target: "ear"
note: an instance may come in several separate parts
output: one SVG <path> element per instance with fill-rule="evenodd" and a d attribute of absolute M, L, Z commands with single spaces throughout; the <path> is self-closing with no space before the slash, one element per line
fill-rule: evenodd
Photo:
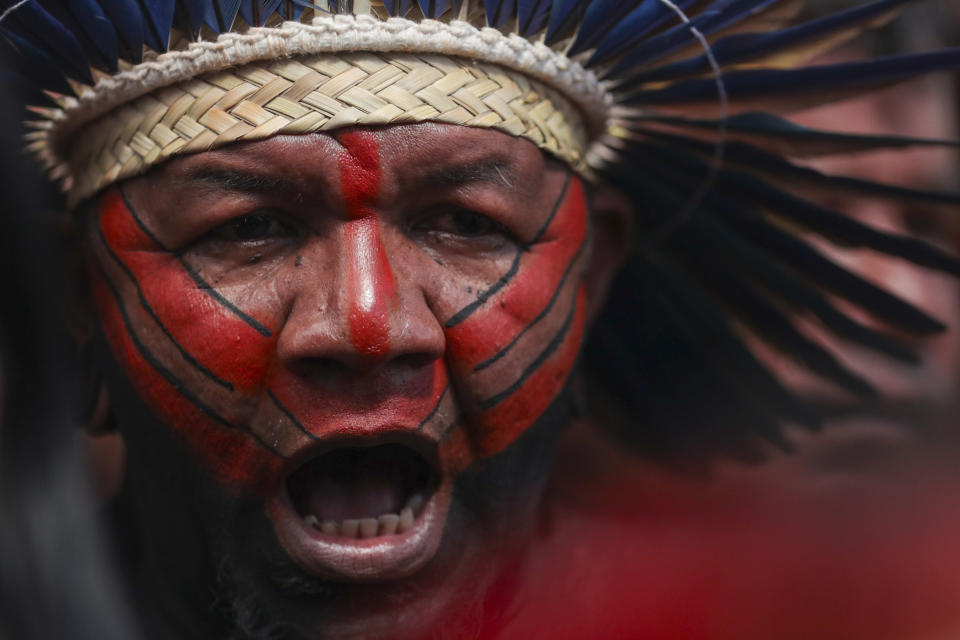
<path fill-rule="evenodd" d="M 599 314 L 604 305 L 610 287 L 617 273 L 626 261 L 631 251 L 634 213 L 631 203 L 622 193 L 606 185 L 592 185 L 588 191 L 589 208 L 591 219 L 591 248 L 589 264 L 585 278 L 587 289 L 588 318 L 591 323 Z"/>

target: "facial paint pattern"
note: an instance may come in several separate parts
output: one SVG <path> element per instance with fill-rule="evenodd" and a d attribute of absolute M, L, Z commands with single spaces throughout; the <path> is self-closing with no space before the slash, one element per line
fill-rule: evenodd
<path fill-rule="evenodd" d="M 534 241 L 519 250 L 509 270 L 469 304 L 443 321 L 447 352 L 420 375 L 399 385 L 374 371 L 363 385 L 351 385 L 346 390 L 318 389 L 301 374 L 277 363 L 275 346 L 300 290 L 285 291 L 285 303 L 263 303 L 254 295 L 232 296 L 211 286 L 186 258 L 166 249 L 114 188 L 102 198 L 95 226 L 92 276 L 99 313 L 112 348 L 138 392 L 163 421 L 178 431 L 220 480 L 246 493 L 269 495 L 290 470 L 287 459 L 312 446 L 316 439 L 334 435 L 362 435 L 383 426 L 423 431 L 443 440 L 444 458 L 457 470 L 476 459 L 502 450 L 533 424 L 559 392 L 574 364 L 584 328 L 585 308 L 581 274 L 588 226 L 582 184 L 574 177 L 567 182 Z M 397 285 L 382 238 L 377 210 L 381 178 L 377 137 L 366 131 L 340 135 L 344 150 L 340 162 L 345 209 L 341 263 L 341 304 L 330 307 L 346 318 L 350 343 L 357 354 L 381 364 L 391 358 L 391 318 L 404 312 L 397 305 Z"/>

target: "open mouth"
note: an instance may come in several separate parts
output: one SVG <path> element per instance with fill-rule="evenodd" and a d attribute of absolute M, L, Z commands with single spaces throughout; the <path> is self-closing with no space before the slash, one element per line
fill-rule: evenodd
<path fill-rule="evenodd" d="M 293 560 L 311 575 L 342 581 L 370 581 L 400 579 L 416 572 L 434 557 L 441 541 L 450 501 L 451 483 L 424 447 L 382 441 L 377 444 L 355 443 L 328 450 L 308 460 L 289 475 L 280 492 L 268 502 L 268 512 L 279 540 Z"/>
<path fill-rule="evenodd" d="M 432 468 L 423 457 L 403 445 L 389 444 L 370 448 L 351 447 L 334 450 L 309 461 L 287 480 L 287 492 L 296 511 L 313 528 L 328 536 L 349 539 L 364 539 L 402 534 L 412 529 L 434 489 Z"/>

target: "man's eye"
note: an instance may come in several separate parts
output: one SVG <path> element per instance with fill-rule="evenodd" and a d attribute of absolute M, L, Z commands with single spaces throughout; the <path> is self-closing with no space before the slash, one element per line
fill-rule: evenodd
<path fill-rule="evenodd" d="M 495 235 L 509 235 L 506 229 L 499 223 L 484 215 L 468 210 L 455 210 L 433 216 L 424 226 L 428 226 L 432 230 L 468 238 L 474 238 Z"/>
<path fill-rule="evenodd" d="M 272 238 L 293 235 L 294 231 L 290 226 L 283 223 L 274 216 L 266 214 L 250 214 L 233 219 L 223 225 L 214 234 L 222 240 L 238 242 L 255 242 Z"/>

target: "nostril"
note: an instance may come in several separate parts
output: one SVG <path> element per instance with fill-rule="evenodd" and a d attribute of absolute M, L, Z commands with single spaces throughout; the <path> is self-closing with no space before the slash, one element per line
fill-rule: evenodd
<path fill-rule="evenodd" d="M 437 358 L 435 355 L 426 353 L 411 353 L 407 354 L 402 354 L 398 355 L 391 360 L 392 365 L 400 369 L 417 370 L 423 369 L 432 365 Z"/>
<path fill-rule="evenodd" d="M 347 377 L 354 375 L 354 367 L 350 364 L 339 359 L 324 357 L 305 357 L 297 360 L 290 365 L 291 372 L 299 377 L 312 380 L 318 383 L 330 383 L 345 379 Z"/>

